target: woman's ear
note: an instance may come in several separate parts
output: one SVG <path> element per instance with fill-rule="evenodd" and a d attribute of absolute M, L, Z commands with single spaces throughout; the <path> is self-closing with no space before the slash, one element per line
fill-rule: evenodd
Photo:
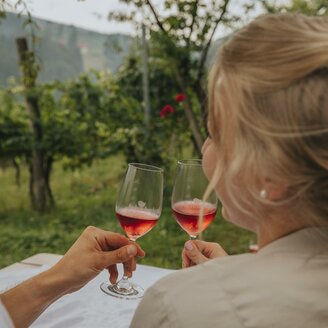
<path fill-rule="evenodd" d="M 262 189 L 260 190 L 264 190 L 266 193 L 266 199 L 272 201 L 279 201 L 285 199 L 287 196 L 288 190 L 288 186 L 284 183 L 274 181 L 269 178 L 265 178 L 262 182 Z"/>

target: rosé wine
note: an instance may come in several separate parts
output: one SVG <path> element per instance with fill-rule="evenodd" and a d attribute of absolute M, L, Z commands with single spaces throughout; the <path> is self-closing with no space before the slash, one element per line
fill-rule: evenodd
<path fill-rule="evenodd" d="M 130 240 L 135 240 L 150 231 L 154 227 L 158 220 L 159 216 L 152 212 L 140 209 L 132 208 L 121 208 L 116 210 L 116 216 L 120 223 L 122 228 Z"/>
<path fill-rule="evenodd" d="M 197 200 L 193 201 L 181 201 L 174 204 L 172 208 L 175 217 L 181 228 L 187 232 L 191 237 L 195 237 L 201 232 L 206 229 L 213 220 L 215 216 L 217 211 L 217 207 L 215 205 Z M 200 226 L 199 218 L 201 209 L 203 205 L 203 221 Z"/>

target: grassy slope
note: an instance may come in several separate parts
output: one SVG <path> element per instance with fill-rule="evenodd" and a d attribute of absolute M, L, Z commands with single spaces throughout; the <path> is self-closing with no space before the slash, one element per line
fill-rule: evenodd
<path fill-rule="evenodd" d="M 0 172 L 0 268 L 40 252 L 64 253 L 87 225 L 92 225 L 113 231 L 122 232 L 114 214 L 115 199 L 120 179 L 125 169 L 123 158 L 116 157 L 96 163 L 92 167 L 81 170 L 77 172 L 63 171 L 59 165 L 55 166 L 52 181 L 53 190 L 57 203 L 57 208 L 49 213 L 41 215 L 29 210 L 27 191 L 28 178 L 26 169 L 22 170 L 21 188 L 17 188 L 14 183 L 14 173 L 11 168 Z M 148 234 L 138 240 L 147 253 L 146 258 L 140 263 L 170 268 L 180 268 L 180 253 L 184 243 L 188 239 L 186 233 L 182 231 L 173 218 L 169 206 L 170 188 L 167 187 L 163 213 L 157 226 Z M 216 219 L 203 234 L 203 239 L 210 241 L 218 241 L 231 255 L 247 251 L 250 240 L 255 240 L 254 235 L 233 226 L 223 220 L 217 215 Z"/>

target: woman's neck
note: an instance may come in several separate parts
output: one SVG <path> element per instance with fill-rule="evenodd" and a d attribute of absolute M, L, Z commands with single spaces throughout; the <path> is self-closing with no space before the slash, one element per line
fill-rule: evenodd
<path fill-rule="evenodd" d="M 265 222 L 259 223 L 259 225 L 256 232 L 257 236 L 257 242 L 260 248 L 264 247 L 274 241 L 290 234 L 299 230 L 303 229 L 307 227 L 324 225 L 324 223 L 316 222 L 306 222 L 288 218 L 289 219 L 282 219 L 276 220 L 270 219 Z"/>

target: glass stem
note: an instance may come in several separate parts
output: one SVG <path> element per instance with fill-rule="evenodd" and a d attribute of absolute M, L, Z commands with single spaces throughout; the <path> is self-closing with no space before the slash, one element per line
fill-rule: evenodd
<path fill-rule="evenodd" d="M 133 286 L 130 282 L 128 276 L 124 274 L 121 280 L 117 282 L 117 284 L 116 285 L 118 289 L 124 292 L 129 292 L 133 291 Z M 136 239 L 130 238 L 129 239 L 129 240 L 134 242 L 135 240 Z"/>
<path fill-rule="evenodd" d="M 117 287 L 120 289 L 128 291 L 132 289 L 132 286 L 128 278 L 128 276 L 124 275 L 121 280 L 117 283 Z"/>
<path fill-rule="evenodd" d="M 198 238 L 198 236 L 190 236 L 190 240 L 197 240 Z"/>

